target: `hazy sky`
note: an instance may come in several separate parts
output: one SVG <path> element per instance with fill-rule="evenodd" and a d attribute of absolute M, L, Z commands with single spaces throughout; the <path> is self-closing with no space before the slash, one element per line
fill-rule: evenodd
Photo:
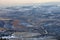
<path fill-rule="evenodd" d="M 0 5 L 8 5 L 6 4 L 11 5 L 19 4 L 30 3 L 40 3 L 51 2 L 60 2 L 60 0 L 0 0 Z"/>

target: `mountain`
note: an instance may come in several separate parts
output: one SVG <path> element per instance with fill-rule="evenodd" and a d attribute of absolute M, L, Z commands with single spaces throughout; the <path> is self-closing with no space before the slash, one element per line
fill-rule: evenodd
<path fill-rule="evenodd" d="M 28 5 L 26 6 L 25 4 L 24 6 L 10 6 L 10 7 L 3 7 L 3 8 L 0 8 L 0 16 L 1 18 L 8 18 L 13 20 L 16 20 L 16 19 L 20 21 L 18 23 L 16 27 L 9 27 L 8 25 L 7 27 L 4 28 L 13 28 L 13 29 L 16 29 L 16 30 L 21 31 L 22 30 L 22 31 L 25 31 L 25 30 L 30 32 L 38 32 L 42 34 L 43 33 L 43 34 L 46 33 L 46 30 L 49 34 L 57 35 L 57 36 L 60 35 L 60 4 L 59 3 L 45 3 L 45 4 Z M 24 27 L 21 30 L 19 30 L 20 29 L 21 25 Z M 19 26 L 17 27 L 17 26 Z M 1 24 L 1 23 L 0 23 Z M 2 25 L 3 25 L 3 24 Z M 0 25 L 1 26 L 1 25 Z M 19 28 L 19 29 L 18 28 Z M 23 29 L 23 30 L 22 30 Z"/>

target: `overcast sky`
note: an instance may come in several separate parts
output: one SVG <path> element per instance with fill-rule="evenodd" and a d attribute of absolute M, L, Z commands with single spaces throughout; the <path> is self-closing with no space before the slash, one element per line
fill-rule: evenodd
<path fill-rule="evenodd" d="M 0 0 L 0 5 L 12 5 L 19 4 L 30 3 L 41 3 L 52 2 L 60 2 L 60 0 Z"/>

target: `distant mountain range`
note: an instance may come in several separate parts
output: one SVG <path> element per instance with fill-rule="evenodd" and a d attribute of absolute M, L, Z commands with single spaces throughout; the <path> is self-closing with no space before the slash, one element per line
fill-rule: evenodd
<path fill-rule="evenodd" d="M 3 7 L 3 8 L 0 8 L 0 16 L 1 18 L 9 18 L 14 20 L 16 20 L 16 19 L 19 20 L 19 25 L 23 25 L 24 28 L 23 28 L 25 30 L 27 29 L 29 32 L 39 32 L 39 33 L 41 32 L 43 33 L 42 31 L 47 30 L 49 34 L 50 33 L 50 34 L 56 34 L 56 35 L 60 35 L 60 4 L 59 3 L 45 3 L 45 4 L 28 5 L 26 6 L 25 4 L 24 6 L 20 6 L 19 4 L 18 6 Z M 16 29 L 18 30 L 19 27 L 17 28 L 17 26 L 16 26 Z M 9 28 L 9 26 L 7 28 Z M 41 26 L 43 26 L 41 27 Z M 49 19 L 49 20 L 48 20 Z M 0 23 L 1 24 L 1 23 Z M 1 25 L 0 26 L 1 26 Z M 42 28 L 43 27 L 43 28 Z"/>

